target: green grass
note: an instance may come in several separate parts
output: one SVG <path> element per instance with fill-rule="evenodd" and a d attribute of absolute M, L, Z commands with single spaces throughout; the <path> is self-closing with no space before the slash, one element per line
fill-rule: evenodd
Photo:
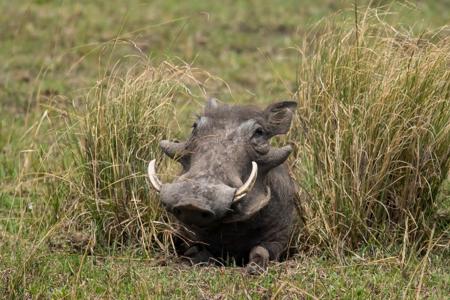
<path fill-rule="evenodd" d="M 47 251 L 33 253 L 33 261 L 26 266 L 26 276 L 18 276 L 13 268 L 5 268 L 2 273 L 7 291 L 12 288 L 19 295 L 30 295 L 47 298 L 85 298 L 90 297 L 111 298 L 145 298 L 157 296 L 163 298 L 257 298 L 257 299 L 290 297 L 323 298 L 354 298 L 363 299 L 396 298 L 400 297 L 413 298 L 420 291 L 420 296 L 443 300 L 449 292 L 448 260 L 438 256 L 430 256 L 426 267 L 422 268 L 426 260 L 410 262 L 404 267 L 396 257 L 387 257 L 383 259 L 374 259 L 352 258 L 344 265 L 317 257 L 306 257 L 279 264 L 273 264 L 265 275 L 248 277 L 241 268 L 225 267 L 189 267 L 173 263 L 163 267 L 160 260 L 146 260 L 126 253 L 122 256 L 87 256 L 55 252 L 49 257 Z"/>
<path fill-rule="evenodd" d="M 125 198 L 130 195 L 93 197 L 92 187 L 81 174 L 103 176 L 90 170 L 88 153 L 67 144 L 67 139 L 92 134 L 91 129 L 100 130 L 102 138 L 122 142 L 132 137 L 128 143 L 109 145 L 94 139 L 92 145 L 100 146 L 102 155 L 138 166 L 155 152 L 154 144 L 148 146 L 148 153 L 140 158 L 109 156 L 111 149 L 136 154 L 133 144 L 147 139 L 143 117 L 148 107 L 139 112 L 138 117 L 126 122 L 136 125 L 131 134 L 111 131 L 116 116 L 126 120 L 127 114 L 105 112 L 110 123 L 95 122 L 90 113 L 96 112 L 95 101 L 108 98 L 103 93 L 101 81 L 109 78 L 116 86 L 115 100 L 146 85 L 132 80 L 148 67 L 155 68 L 165 62 L 189 72 L 196 72 L 201 88 L 192 82 L 170 83 L 183 91 L 169 95 L 171 105 L 170 118 L 160 120 L 167 126 L 157 134 L 183 137 L 192 119 L 192 114 L 200 108 L 204 92 L 229 102 L 266 104 L 272 101 L 306 95 L 319 88 L 313 75 L 307 87 L 299 79 L 311 75 L 305 66 L 320 68 L 333 44 L 326 44 L 326 49 L 313 49 L 323 32 L 311 30 L 319 19 L 344 11 L 335 19 L 334 32 L 347 32 L 354 27 L 353 3 L 345 1 L 275 1 L 271 2 L 243 1 L 224 2 L 174 1 L 23 1 L 0 1 L 2 16 L 0 23 L 0 174 L 0 294 L 7 298 L 149 298 L 157 295 L 161 298 L 270 298 L 398 298 L 428 297 L 440 300 L 450 293 L 448 212 L 450 207 L 450 183 L 442 187 L 439 196 L 440 227 L 429 228 L 418 252 L 409 248 L 411 241 L 379 245 L 379 238 L 344 254 L 317 246 L 344 241 L 337 232 L 313 231 L 321 227 L 309 226 L 310 240 L 301 240 L 299 256 L 288 262 L 270 267 L 268 273 L 258 277 L 247 277 L 240 268 L 226 267 L 185 268 L 171 259 L 162 267 L 167 252 L 151 251 L 141 243 L 105 243 L 107 231 L 111 226 L 139 238 L 148 227 L 138 221 L 131 206 L 121 221 L 133 218 L 134 222 L 122 227 L 112 215 L 94 215 L 96 201 Z M 380 18 L 401 31 L 417 37 L 449 22 L 450 3 L 446 1 L 422 1 L 415 8 L 407 1 L 373 1 L 372 5 L 378 5 Z M 141 177 L 132 190 L 139 190 L 140 209 L 145 212 L 152 199 Z M 389 74 L 389 61 L 378 64 L 368 53 L 364 53 L 365 69 L 373 73 L 375 67 L 383 67 L 379 74 Z M 352 90 L 346 84 L 348 78 L 342 72 L 337 86 L 326 91 L 348 88 L 350 93 L 377 91 L 373 89 Z M 135 167 L 109 174 L 105 182 L 115 182 Z M 306 208 L 312 220 L 319 216 L 317 207 L 313 205 Z M 356 220 L 339 220 L 334 224 L 345 229 Z M 432 90 L 439 84 L 439 72 L 427 86 Z M 446 67 L 442 64 L 433 69 L 426 60 L 423 64 L 428 72 Z M 327 196 L 330 190 L 313 189 L 316 196 Z M 303 117 L 326 116 L 306 109 Z M 150 224 L 160 212 L 155 211 L 150 218 L 147 214 L 144 224 Z M 353 202 L 343 202 L 340 213 L 352 208 Z M 366 74 L 366 84 L 376 82 L 376 77 Z M 302 61 L 299 48 L 312 62 Z M 90 252 L 93 239 L 97 244 L 93 256 Z M 118 60 L 122 73 L 113 73 Z M 316 155 L 324 149 L 314 142 Z M 144 243 L 155 241 L 148 234 Z M 440 32 L 442 36 L 448 35 L 448 28 Z M 327 76 L 316 69 L 314 75 Z M 133 70 L 129 77 L 124 76 L 127 70 Z M 76 202 L 75 194 L 85 200 Z M 359 232 L 354 239 L 367 235 Z M 354 68 L 349 58 L 347 67 Z"/>

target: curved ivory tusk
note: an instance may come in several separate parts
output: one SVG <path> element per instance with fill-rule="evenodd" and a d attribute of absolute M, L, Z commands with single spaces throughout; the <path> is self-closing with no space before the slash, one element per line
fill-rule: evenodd
<path fill-rule="evenodd" d="M 255 198 L 251 199 L 247 204 L 245 200 L 240 207 L 237 207 L 234 213 L 222 220 L 223 223 L 230 223 L 244 221 L 249 219 L 255 214 L 262 209 L 270 202 L 271 198 L 271 190 L 269 186 L 266 186 L 266 191 L 265 195 L 260 195 Z"/>
<path fill-rule="evenodd" d="M 148 168 L 148 175 L 151 183 L 154 189 L 158 192 L 160 192 L 162 184 L 161 183 L 156 174 L 155 168 L 155 164 L 156 160 L 154 159 L 149 163 Z"/>
<path fill-rule="evenodd" d="M 257 175 L 258 167 L 256 162 L 252 161 L 252 170 L 249 177 L 245 183 L 236 191 L 234 197 L 233 202 L 236 202 L 242 198 L 245 197 L 248 192 L 252 189 L 257 177 Z"/>

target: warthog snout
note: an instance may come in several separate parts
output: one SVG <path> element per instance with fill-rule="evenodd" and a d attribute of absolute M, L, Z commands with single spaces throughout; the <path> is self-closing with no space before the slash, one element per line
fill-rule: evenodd
<path fill-rule="evenodd" d="M 222 217 L 226 214 L 230 207 L 234 197 L 235 189 L 222 184 L 214 184 L 197 181 L 186 180 L 162 185 L 160 193 L 161 199 L 167 210 L 173 214 L 177 218 L 186 224 L 204 226 L 209 224 Z"/>
<path fill-rule="evenodd" d="M 215 213 L 211 210 L 199 207 L 193 204 L 187 204 L 183 205 L 178 205 L 172 208 L 172 212 L 176 218 L 187 224 L 194 224 L 200 226 L 207 225 L 215 221 Z"/>
<path fill-rule="evenodd" d="M 155 170 L 155 160 L 149 163 L 148 174 L 154 188 L 160 192 L 161 200 L 167 210 L 173 214 L 178 219 L 186 224 L 204 226 L 222 218 L 231 211 L 231 207 L 234 203 L 238 203 L 247 193 L 251 192 L 257 177 L 257 164 L 253 162 L 251 171 L 248 180 L 238 188 L 234 188 L 221 183 L 214 183 L 208 182 L 208 179 L 193 179 L 176 181 L 172 183 L 162 184 L 156 175 Z"/>

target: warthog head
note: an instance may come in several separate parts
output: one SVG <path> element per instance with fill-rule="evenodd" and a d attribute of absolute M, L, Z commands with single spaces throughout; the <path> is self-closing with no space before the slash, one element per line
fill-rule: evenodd
<path fill-rule="evenodd" d="M 162 140 L 160 145 L 164 153 L 182 164 L 183 172 L 174 182 L 162 184 L 156 175 L 154 159 L 149 163 L 148 174 L 153 187 L 160 192 L 161 200 L 167 210 L 185 225 L 197 227 L 206 227 L 219 223 L 237 222 L 247 220 L 266 205 L 271 197 L 271 191 L 265 179 L 268 172 L 283 163 L 292 151 L 291 145 L 280 148 L 272 147 L 269 142 L 270 137 L 288 132 L 296 102 L 286 101 L 273 104 L 262 110 L 252 107 L 230 106 L 211 98 L 206 104 L 203 115 L 199 116 L 194 124 L 190 138 L 184 142 Z"/>

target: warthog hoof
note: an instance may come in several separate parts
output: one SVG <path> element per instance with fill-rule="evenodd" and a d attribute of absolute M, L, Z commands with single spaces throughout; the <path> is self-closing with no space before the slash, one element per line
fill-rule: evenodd
<path fill-rule="evenodd" d="M 249 263 L 246 268 L 247 273 L 253 275 L 258 275 L 264 273 L 267 269 L 268 264 L 270 256 L 268 250 L 265 248 L 261 246 L 255 246 L 251 251 L 249 257 Z"/>
<path fill-rule="evenodd" d="M 183 261 L 188 263 L 192 265 L 204 264 L 208 264 L 211 262 L 211 258 L 213 258 L 212 254 L 206 249 L 200 245 L 196 245 L 191 247 L 184 253 L 182 257 Z"/>

